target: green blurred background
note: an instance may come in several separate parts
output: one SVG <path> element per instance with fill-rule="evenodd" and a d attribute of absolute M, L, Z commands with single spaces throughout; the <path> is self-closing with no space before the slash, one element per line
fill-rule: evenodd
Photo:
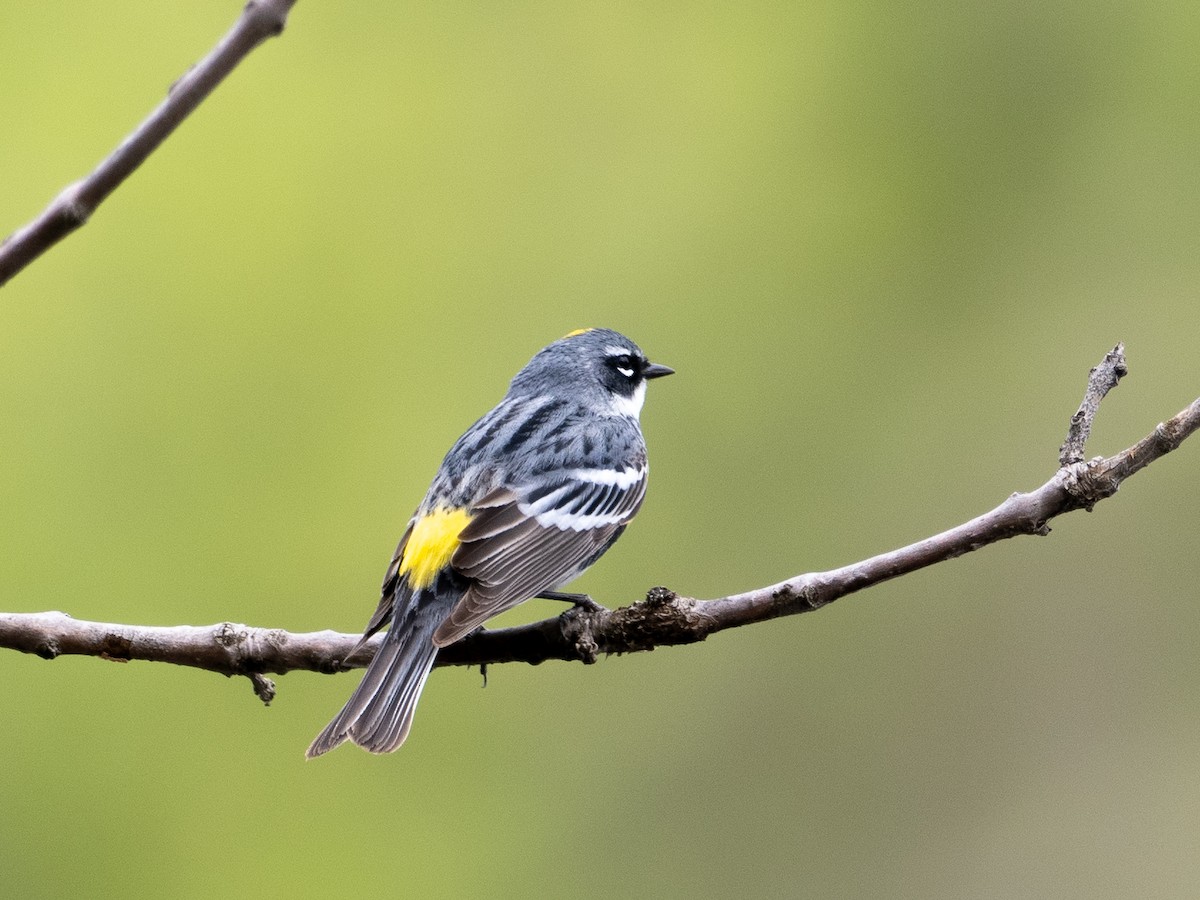
<path fill-rule="evenodd" d="M 1132 373 L 1103 407 L 1089 453 L 1115 453 L 1200 394 L 1196 347 L 1200 269 L 1200 6 L 1190 2 L 814 3 L 303 3 L 282 38 L 261 48 L 83 228 L 0 291 L 1 607 L 147 625 L 233 621 L 298 630 L 362 628 L 395 541 L 445 450 L 539 346 L 581 325 L 617 327 L 680 374 L 654 386 L 643 418 L 655 470 L 648 502 L 628 536 L 578 585 L 611 606 L 634 601 L 655 583 L 707 598 L 854 561 L 940 531 L 1048 478 L 1090 366 L 1122 339 Z M 289 674 L 267 710 L 244 682 L 162 665 L 0 654 L 5 737 L 0 795 L 0 883 L 15 896 L 579 896 L 1193 897 L 1200 888 L 1200 743 L 1196 525 L 1200 444 L 1187 444 L 1095 509 L 1056 521 L 1051 538 L 1016 540 L 844 600 L 821 612 L 721 634 L 700 645 L 580 665 L 510 666 L 434 673 L 409 745 L 384 759 L 348 749 L 306 765 L 302 752 L 359 677 Z M 235 19 L 236 2 L 8 4 L 1 33 L 0 233 L 14 230 L 107 154 Z M 509 616 L 515 622 L 559 611 L 539 601 Z"/>

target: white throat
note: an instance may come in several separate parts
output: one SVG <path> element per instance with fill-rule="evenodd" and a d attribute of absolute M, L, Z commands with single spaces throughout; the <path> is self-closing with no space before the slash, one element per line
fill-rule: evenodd
<path fill-rule="evenodd" d="M 613 415 L 622 415 L 638 420 L 645 399 L 646 391 L 646 382 L 642 381 L 635 389 L 630 397 L 613 394 L 611 410 Z"/>

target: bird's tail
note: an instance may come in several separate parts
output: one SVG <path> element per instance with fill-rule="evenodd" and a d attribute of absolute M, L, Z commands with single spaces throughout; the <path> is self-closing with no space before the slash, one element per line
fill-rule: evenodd
<path fill-rule="evenodd" d="M 421 609 L 416 597 L 411 597 L 404 610 L 385 635 L 384 640 L 361 681 L 343 708 L 317 737 L 305 753 L 308 758 L 315 758 L 349 740 L 374 753 L 387 753 L 395 750 L 406 740 L 420 695 L 438 652 L 431 639 L 441 619 L 430 608 Z"/>

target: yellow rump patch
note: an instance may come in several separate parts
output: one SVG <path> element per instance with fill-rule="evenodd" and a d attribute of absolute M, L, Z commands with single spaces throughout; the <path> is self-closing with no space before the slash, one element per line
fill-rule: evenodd
<path fill-rule="evenodd" d="M 407 575 L 409 583 L 415 590 L 430 586 L 440 571 L 445 568 L 460 543 L 459 535 L 472 518 L 466 509 L 452 509 L 438 508 L 421 517 L 412 527 L 398 572 L 401 577 Z"/>
<path fill-rule="evenodd" d="M 564 339 L 574 337 L 595 330 L 594 328 L 580 328 L 582 329 L 577 329 L 570 332 L 564 336 Z"/>

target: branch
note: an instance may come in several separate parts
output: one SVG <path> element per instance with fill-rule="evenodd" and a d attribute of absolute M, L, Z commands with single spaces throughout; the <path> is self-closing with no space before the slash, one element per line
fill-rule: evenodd
<path fill-rule="evenodd" d="M 1087 390 L 1079 408 L 1072 417 L 1067 437 L 1060 449 L 1059 466 L 1064 467 L 1083 461 L 1084 446 L 1089 438 L 1094 419 L 1098 411 L 1100 403 L 1111 389 L 1116 387 L 1119 381 L 1128 371 L 1122 343 L 1118 343 L 1102 360 L 1098 365 L 1090 370 Z"/>
<path fill-rule="evenodd" d="M 27 265 L 69 234 L 82 226 L 96 209 L 257 46 L 265 40 L 282 32 L 289 12 L 296 0 L 249 0 L 237 22 L 206 57 L 190 69 L 172 85 L 165 100 L 89 175 L 65 188 L 36 219 L 11 235 L 0 246 L 0 286 L 4 285 Z"/>
<path fill-rule="evenodd" d="M 536 664 L 552 659 L 594 663 L 600 654 L 617 654 L 697 642 L 718 631 L 815 610 L 843 596 L 1017 535 L 1047 535 L 1051 518 L 1076 510 L 1087 509 L 1115 493 L 1126 479 L 1174 449 L 1200 427 L 1199 399 L 1134 445 L 1113 456 L 1069 463 L 1034 491 L 1013 494 L 993 510 L 933 537 L 835 570 L 805 574 L 768 587 L 709 601 L 679 596 L 664 587 L 654 587 L 643 601 L 616 610 L 575 608 L 557 617 L 518 627 L 476 632 L 438 653 L 437 665 L 485 665 L 512 662 Z M 0 614 L 0 646 L 52 659 L 63 654 L 91 655 L 118 661 L 143 660 L 173 663 L 251 678 L 256 694 L 269 703 L 275 687 L 263 674 L 302 670 L 331 673 L 367 665 L 382 638 L 378 635 L 357 654 L 348 658 L 360 636 L 329 631 L 297 633 L 226 623 L 203 627 L 157 627 L 118 625 L 75 620 L 60 612 Z M 1077 433 L 1080 454 L 1099 400 L 1124 372 L 1120 344 L 1091 372 L 1080 424 L 1073 416 L 1068 444 Z"/>

